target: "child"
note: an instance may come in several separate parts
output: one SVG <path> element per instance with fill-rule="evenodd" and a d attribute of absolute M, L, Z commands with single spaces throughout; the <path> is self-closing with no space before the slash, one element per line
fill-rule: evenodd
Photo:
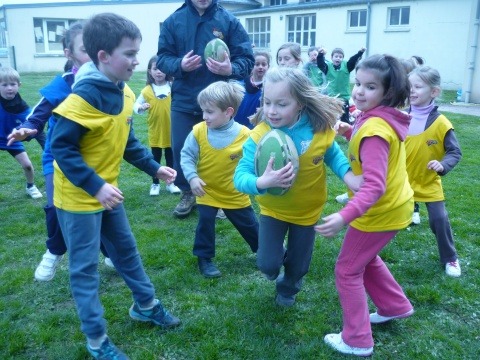
<path fill-rule="evenodd" d="M 34 199 L 41 198 L 42 194 L 34 184 L 34 168 L 22 143 L 8 143 L 8 136 L 13 129 L 20 123 L 25 121 L 27 116 L 30 113 L 30 109 L 18 92 L 20 85 L 20 77 L 17 71 L 9 67 L 0 67 L 0 135 L 0 150 L 6 151 L 17 160 L 22 167 L 26 178 L 26 194 Z"/>
<path fill-rule="evenodd" d="M 320 49 L 317 59 L 317 64 L 321 71 L 325 74 L 328 85 L 327 90 L 329 96 L 338 97 L 344 101 L 343 113 L 340 120 L 349 124 L 349 111 L 350 89 L 350 73 L 355 67 L 358 62 L 366 50 L 363 46 L 357 54 L 353 55 L 348 61 L 344 61 L 344 51 L 340 48 L 333 49 L 331 56 L 331 62 L 325 62 L 325 56 L 326 52 L 325 49 Z"/>
<path fill-rule="evenodd" d="M 155 66 L 159 56 L 154 56 L 148 61 L 147 72 L 147 85 L 141 92 L 134 105 L 134 110 L 136 114 L 141 114 L 148 110 L 148 130 L 149 144 L 151 148 L 154 160 L 161 164 L 162 154 L 162 148 L 165 154 L 166 164 L 169 167 L 173 167 L 173 155 L 171 147 L 170 130 L 171 126 L 170 119 L 171 87 L 165 74 Z M 153 182 L 150 188 L 150 196 L 158 196 L 160 189 L 159 179 L 153 176 Z M 180 194 L 181 190 L 172 183 L 166 186 L 166 190 L 173 194 Z"/>
<path fill-rule="evenodd" d="M 364 182 L 359 190 L 341 211 L 323 218 L 324 223 L 315 227 L 316 231 L 327 237 L 333 237 L 348 223 L 348 227 L 335 267 L 335 280 L 343 312 L 343 330 L 338 334 L 327 334 L 324 339 L 326 343 L 341 353 L 368 357 L 373 351 L 373 341 L 371 325 L 409 316 L 413 314 L 413 307 L 378 254 L 386 246 L 399 230 L 405 228 L 410 224 L 413 205 L 413 192 L 409 184 L 406 169 L 404 140 L 407 134 L 410 117 L 395 108 L 404 106 L 409 94 L 408 80 L 400 61 L 390 55 L 373 55 L 358 64 L 352 97 L 358 110 L 362 112 L 356 119 L 348 151 L 351 166 L 355 175 L 363 175 Z M 366 292 L 377 307 L 377 312 L 369 315 Z"/>
<path fill-rule="evenodd" d="M 440 255 L 440 260 L 444 265 L 447 276 L 458 277 L 462 274 L 454 243 L 453 235 L 445 205 L 445 199 L 440 178 L 450 172 L 460 161 L 462 154 L 451 123 L 446 117 L 438 112 L 434 101 L 441 93 L 441 79 L 438 71 L 426 66 L 422 66 L 414 69 L 409 75 L 409 79 L 411 87 L 410 100 L 410 113 L 412 117 L 406 142 L 408 176 L 414 192 L 415 201 L 425 202 L 428 211 L 430 227 L 436 238 Z"/>
<path fill-rule="evenodd" d="M 87 336 L 87 349 L 95 359 L 127 358 L 109 339 L 106 332 L 106 325 L 99 297 L 98 250 L 101 238 L 117 270 L 133 293 L 134 303 L 128 312 L 134 320 L 151 322 L 163 328 L 171 328 L 180 324 L 180 320 L 166 311 L 160 301 L 156 299 L 154 287 L 145 272 L 128 222 L 123 204 L 124 195 L 118 187 L 118 179 L 122 158 L 152 176 L 156 175 L 171 184 L 177 175 L 173 169 L 159 165 L 134 136 L 131 118 L 135 96 L 125 83 L 131 76 L 138 62 L 136 57 L 141 43 L 141 35 L 137 26 L 127 19 L 111 13 L 104 13 L 92 17 L 85 25 L 83 35 L 86 50 L 92 61 L 83 65 L 77 74 L 73 92 L 55 110 L 58 120 L 52 135 L 51 149 L 54 157 L 54 203 L 57 208 L 58 219 L 69 251 L 70 284 L 80 318 L 82 332 Z"/>
<path fill-rule="evenodd" d="M 300 44 L 291 42 L 289 42 L 284 44 L 278 49 L 276 57 L 278 65 L 282 67 L 284 66 L 288 67 L 297 68 L 302 61 L 301 54 L 301 49 Z"/>
<path fill-rule="evenodd" d="M 204 121 L 194 126 L 192 132 L 188 135 L 181 153 L 181 165 L 185 176 L 191 187 L 192 192 L 196 197 L 199 219 L 195 235 L 193 254 L 198 257 L 198 266 L 202 275 L 208 278 L 218 277 L 222 275 L 212 260 L 215 255 L 215 218 L 218 208 L 223 208 L 225 214 L 246 241 L 254 254 L 258 248 L 258 223 L 248 195 L 239 192 L 234 188 L 232 178 L 235 168 L 241 156 L 242 146 L 249 134 L 249 129 L 234 121 L 234 116 L 243 98 L 243 89 L 240 84 L 223 82 L 219 81 L 212 84 L 200 92 L 197 98 L 203 113 Z"/>
<path fill-rule="evenodd" d="M 245 87 L 245 94 L 238 110 L 235 116 L 235 121 L 250 128 L 254 127 L 248 118 L 254 115 L 260 105 L 261 90 L 262 90 L 264 76 L 270 65 L 270 54 L 265 51 L 254 51 L 255 64 L 251 76 L 244 79 Z"/>
<path fill-rule="evenodd" d="M 34 274 L 36 281 L 49 281 L 53 279 L 57 268 L 67 250 L 65 242 L 58 221 L 55 207 L 53 203 L 53 157 L 51 151 L 51 136 L 56 120 L 52 113 L 53 109 L 61 103 L 71 92 L 75 76 L 80 66 L 90 60 L 83 44 L 83 22 L 74 22 L 65 32 L 63 40 L 64 54 L 68 58 L 64 75 L 56 77 L 40 91 L 42 98 L 21 126 L 16 129 L 8 136 L 10 142 L 24 140 L 32 136 L 38 136 L 38 133 L 42 133 L 46 123 L 48 122 L 48 130 L 42 160 L 43 173 L 45 177 L 47 204 L 44 208 L 47 231 L 46 251 Z M 102 243 L 101 250 L 105 257 L 105 264 L 110 267 L 114 267 Z"/>
<path fill-rule="evenodd" d="M 263 94 L 263 108 L 256 115 L 256 120 L 260 120 L 259 124 L 252 130 L 249 138 L 243 146 L 243 156 L 240 160 L 234 175 L 234 185 L 240 191 L 255 196 L 260 207 L 259 232 L 259 247 L 257 255 L 257 265 L 269 280 L 276 280 L 276 303 L 281 306 L 292 307 L 301 288 L 303 277 L 308 271 L 312 256 L 315 234 L 313 226 L 318 220 L 326 199 L 326 164 L 351 187 L 355 190 L 354 177 L 349 168 L 348 161 L 334 140 L 335 134 L 332 127 L 341 111 L 341 101 L 321 95 L 301 70 L 284 67 L 277 67 L 269 70 L 265 76 Z M 278 129 L 291 136 L 299 155 L 299 167 L 298 174 L 294 174 L 291 162 L 281 169 L 272 169 L 273 158 L 262 176 L 256 176 L 254 168 L 254 156 L 259 139 L 271 129 Z M 265 190 L 271 187 L 288 187 L 296 176 L 295 181 L 287 193 L 281 196 L 270 195 Z M 288 232 L 287 249 L 284 248 L 284 240 Z M 283 265 L 284 273 L 279 275 Z"/>
<path fill-rule="evenodd" d="M 312 46 L 308 49 L 307 53 L 310 61 L 306 63 L 303 68 L 305 73 L 315 87 L 316 86 L 323 94 L 324 86 L 326 83 L 326 75 L 318 68 L 317 63 L 318 49 L 316 46 Z"/>

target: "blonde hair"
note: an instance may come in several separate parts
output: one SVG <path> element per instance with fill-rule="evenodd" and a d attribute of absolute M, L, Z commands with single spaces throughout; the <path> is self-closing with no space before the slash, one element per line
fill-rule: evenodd
<path fill-rule="evenodd" d="M 200 106 L 210 103 L 215 105 L 223 111 L 230 107 L 234 109 L 233 117 L 235 115 L 243 99 L 245 89 L 238 82 L 234 81 L 229 82 L 219 81 L 211 84 L 199 93 L 197 97 L 197 101 Z"/>
<path fill-rule="evenodd" d="M 302 106 L 302 112 L 306 114 L 315 133 L 326 130 L 337 122 L 338 118 L 343 112 L 343 100 L 320 94 L 317 88 L 313 86 L 308 78 L 303 71 L 298 69 L 285 67 L 277 67 L 268 70 L 265 75 L 261 102 L 263 103 L 264 92 L 267 83 L 277 83 L 284 81 L 288 84 L 290 95 Z M 255 125 L 264 120 L 263 108 L 260 108 L 250 122 Z"/>
<path fill-rule="evenodd" d="M 2 82 L 9 81 L 16 82 L 20 85 L 20 76 L 18 72 L 14 69 L 10 67 L 0 67 L 0 81 Z"/>

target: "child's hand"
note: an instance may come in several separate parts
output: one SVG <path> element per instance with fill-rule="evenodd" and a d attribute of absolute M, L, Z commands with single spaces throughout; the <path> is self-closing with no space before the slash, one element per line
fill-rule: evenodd
<path fill-rule="evenodd" d="M 174 182 L 177 174 L 176 170 L 166 166 L 159 166 L 161 167 L 157 170 L 156 177 L 166 182 L 166 184 L 170 184 Z"/>
<path fill-rule="evenodd" d="M 230 76 L 232 73 L 232 66 L 227 52 L 225 51 L 224 56 L 225 54 L 225 58 L 223 62 L 219 62 L 210 57 L 206 60 L 206 63 L 207 67 L 212 73 L 224 76 Z"/>
<path fill-rule="evenodd" d="M 359 51 L 363 53 L 367 50 L 365 49 L 367 48 L 363 47 L 362 48 L 361 47 Z"/>
<path fill-rule="evenodd" d="M 322 49 L 321 47 L 318 51 L 319 54 L 323 54 L 324 56 L 327 52 L 326 49 L 322 47 Z"/>
<path fill-rule="evenodd" d="M 105 183 L 95 195 L 95 197 L 106 210 L 111 210 L 119 204 L 123 202 L 124 199 L 123 194 L 119 189 L 111 184 Z"/>
<path fill-rule="evenodd" d="M 437 173 L 441 173 L 444 171 L 444 167 L 443 166 L 439 161 L 435 160 L 431 160 L 427 165 L 427 169 L 436 171 Z"/>
<path fill-rule="evenodd" d="M 338 122 L 334 125 L 334 129 L 338 135 L 342 136 L 353 128 L 352 125 L 349 124 L 341 121 L 336 121 Z"/>
<path fill-rule="evenodd" d="M 7 138 L 8 139 L 7 146 L 11 146 L 15 141 L 21 141 L 25 139 L 30 136 L 33 136 L 37 134 L 37 130 L 25 128 L 22 128 L 18 129 L 14 129 L 11 134 L 8 135 Z"/>
<path fill-rule="evenodd" d="M 206 184 L 201 178 L 197 177 L 191 179 L 189 183 L 193 194 L 196 196 L 201 197 L 205 195 L 206 193 L 203 188 Z"/>
<path fill-rule="evenodd" d="M 265 170 L 264 174 L 258 178 L 256 184 L 258 189 L 265 189 L 275 187 L 287 188 L 291 186 L 291 184 L 295 177 L 295 173 L 293 171 L 293 166 L 291 162 L 290 162 L 279 170 L 274 170 L 273 167 L 274 158 L 272 157 L 269 161 Z"/>
<path fill-rule="evenodd" d="M 326 237 L 332 237 L 336 235 L 343 227 L 345 225 L 344 221 L 342 217 L 339 213 L 334 213 L 321 219 L 325 222 L 323 224 L 314 226 L 314 230 L 318 233 Z"/>
<path fill-rule="evenodd" d="M 363 175 L 359 175 L 355 176 L 352 171 L 348 171 L 345 175 L 343 179 L 343 180 L 350 190 L 354 193 L 355 193 L 359 190 L 363 183 Z"/>
<path fill-rule="evenodd" d="M 150 108 L 150 104 L 149 103 L 145 103 L 140 106 L 142 107 L 140 107 L 142 111 L 144 111 Z"/>

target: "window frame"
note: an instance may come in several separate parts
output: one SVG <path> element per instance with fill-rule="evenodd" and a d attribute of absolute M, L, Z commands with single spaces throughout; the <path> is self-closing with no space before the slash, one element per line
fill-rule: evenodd
<path fill-rule="evenodd" d="M 35 54 L 40 56 L 57 55 L 62 55 L 63 57 L 64 51 L 62 42 L 63 36 L 63 32 L 73 23 L 82 20 L 80 19 L 56 18 L 49 18 L 34 17 L 33 22 L 35 50 Z M 54 36 L 54 41 L 52 41 L 52 36 Z"/>
<path fill-rule="evenodd" d="M 271 5 L 269 6 L 278 6 L 285 5 L 287 4 L 287 0 L 270 0 L 269 4 Z"/>
<path fill-rule="evenodd" d="M 286 15 L 286 24 L 287 28 L 286 31 L 287 41 L 292 42 L 299 43 L 303 47 L 308 47 L 316 45 L 316 34 L 317 30 L 316 25 L 317 21 L 316 17 L 317 13 L 309 13 L 305 14 Z M 305 29 L 306 19 L 309 19 L 308 23 L 308 27 L 309 28 Z M 294 30 L 290 30 L 291 21 L 293 22 Z M 307 43 L 304 40 L 306 34 L 308 38 Z M 298 25 L 300 25 L 302 29 L 298 29 Z"/>
<path fill-rule="evenodd" d="M 245 19 L 245 29 L 249 37 L 251 43 L 255 45 L 256 48 L 270 48 L 271 40 L 271 16 L 265 16 L 263 17 L 254 17 Z"/>
<path fill-rule="evenodd" d="M 410 18 L 411 10 L 410 12 L 411 6 L 396 6 L 394 7 L 387 7 L 387 28 L 390 30 L 402 30 L 410 28 Z M 392 16 L 394 11 L 399 11 L 398 16 Z M 392 24 L 392 20 L 398 17 L 398 22 Z M 407 11 L 407 13 L 404 12 Z M 406 16 L 406 21 L 405 19 Z"/>
<path fill-rule="evenodd" d="M 367 30 L 368 14 L 367 9 L 355 9 L 353 10 L 348 10 L 347 13 L 347 31 L 354 32 L 363 32 Z M 356 14 L 358 25 L 352 25 L 352 16 Z M 362 24 L 362 15 L 364 15 L 364 24 Z"/>

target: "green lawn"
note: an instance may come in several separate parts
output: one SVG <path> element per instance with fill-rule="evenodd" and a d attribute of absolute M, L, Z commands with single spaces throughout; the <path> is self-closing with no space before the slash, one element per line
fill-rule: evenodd
<path fill-rule="evenodd" d="M 274 284 L 263 278 L 255 266 L 255 258 L 228 221 L 217 221 L 217 253 L 216 262 L 223 274 L 220 279 L 208 280 L 199 275 L 191 250 L 197 215 L 181 221 L 170 215 L 179 198 L 162 190 L 160 197 L 149 197 L 150 177 L 124 163 L 119 185 L 125 195 L 125 204 L 145 267 L 166 307 L 182 319 L 183 325 L 174 331 L 165 331 L 130 319 L 127 312 L 132 300 L 128 289 L 115 271 L 100 265 L 101 283 L 100 290 L 110 338 L 133 359 L 167 359 L 171 360 L 212 359 L 266 360 L 289 359 L 337 359 L 348 358 L 339 355 L 322 343 L 325 333 L 341 331 L 341 311 L 334 283 L 334 264 L 341 244 L 342 234 L 332 240 L 317 237 L 310 271 L 306 277 L 296 305 L 289 309 L 278 308 L 274 302 Z M 447 204 L 463 271 L 462 278 L 447 278 L 440 264 L 436 242 L 428 227 L 425 206 L 421 206 L 422 224 L 402 232 L 383 252 L 382 256 L 414 305 L 416 312 L 412 318 L 374 327 L 375 351 L 372 357 L 378 359 L 478 359 L 480 352 L 480 216 L 479 193 L 480 161 L 480 118 L 446 113 L 454 125 L 465 156 L 457 168 L 444 179 Z M 34 271 L 45 250 L 44 199 L 32 200 L 25 195 L 23 171 L 6 152 L 1 152 L 0 169 L 0 211 L 2 235 L 0 246 L 0 359 L 90 359 L 69 290 L 67 260 L 63 260 L 53 281 L 44 283 L 34 281 Z M 38 89 L 51 80 L 53 74 L 22 74 L 21 94 L 32 107 L 39 98 Z M 324 213 L 328 214 L 341 208 L 333 198 L 345 190 L 340 181 L 329 173 L 329 197 Z M 41 173 L 40 149 L 36 141 L 25 144 L 37 171 L 37 185 L 44 193 L 44 182 Z M 135 116 L 136 135 L 146 143 L 145 117 Z M 130 84 L 137 95 L 143 86 L 145 74 L 136 74 Z M 344 148 L 346 142 L 338 140 Z"/>

